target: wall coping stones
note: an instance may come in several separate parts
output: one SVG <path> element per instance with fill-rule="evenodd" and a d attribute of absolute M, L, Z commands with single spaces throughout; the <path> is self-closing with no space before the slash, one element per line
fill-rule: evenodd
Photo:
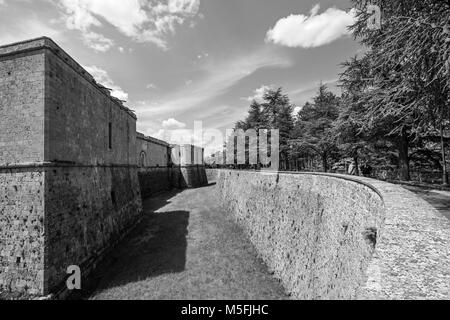
<path fill-rule="evenodd" d="M 384 226 L 380 231 L 374 256 L 367 271 L 368 281 L 357 293 L 358 300 L 420 300 L 424 299 L 443 300 L 450 300 L 450 221 L 440 215 L 437 210 L 424 200 L 401 186 L 368 178 L 335 174 L 317 173 L 268 172 L 243 171 L 257 174 L 280 175 L 310 175 L 323 176 L 350 181 L 365 185 L 378 194 L 384 203 L 386 211 Z M 218 170 L 222 171 L 235 171 L 233 170 Z"/>
<path fill-rule="evenodd" d="M 170 144 L 166 142 L 149 136 L 145 136 L 144 134 L 138 132 L 137 135 L 137 139 L 139 139 L 153 143 L 159 145 L 166 147 L 170 147 Z"/>

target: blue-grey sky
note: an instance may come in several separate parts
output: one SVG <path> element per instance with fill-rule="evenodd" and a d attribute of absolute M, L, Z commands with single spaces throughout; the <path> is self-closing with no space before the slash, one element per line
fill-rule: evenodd
<path fill-rule="evenodd" d="M 104 85 L 115 90 L 113 94 L 127 101 L 126 105 L 137 112 L 139 131 L 163 139 L 167 130 L 192 128 L 195 121 L 202 121 L 205 128 L 225 129 L 233 127 L 235 122 L 245 117 L 251 98 L 260 96 L 269 86 L 282 86 L 294 104 L 300 107 L 314 95 L 318 83 L 322 81 L 335 87 L 340 69 L 339 64 L 357 53 L 360 47 L 347 32 L 346 26 L 352 23 L 354 16 L 349 0 L 113 0 L 0 0 L 0 45 L 45 35 L 52 38 Z"/>

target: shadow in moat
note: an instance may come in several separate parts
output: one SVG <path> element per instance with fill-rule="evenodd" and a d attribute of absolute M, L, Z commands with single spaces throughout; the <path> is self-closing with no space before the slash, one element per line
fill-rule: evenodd
<path fill-rule="evenodd" d="M 144 217 L 141 223 L 118 245 L 101 262 L 85 284 L 82 291 L 76 296 L 72 296 L 72 299 L 88 298 L 93 294 L 107 289 L 124 285 L 169 273 L 177 273 L 185 271 L 188 229 L 190 213 L 186 211 L 178 211 L 158 212 L 165 207 L 178 192 L 171 192 L 144 201 Z"/>
<path fill-rule="evenodd" d="M 207 184 L 199 187 L 193 187 L 189 188 L 189 190 L 193 190 L 206 188 L 217 185 L 217 183 L 215 182 L 211 182 Z"/>

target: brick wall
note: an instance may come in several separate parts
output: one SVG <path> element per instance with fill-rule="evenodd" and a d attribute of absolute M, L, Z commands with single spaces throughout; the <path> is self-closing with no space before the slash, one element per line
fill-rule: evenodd
<path fill-rule="evenodd" d="M 176 145 L 172 147 L 172 160 L 175 165 L 183 166 L 194 165 L 204 165 L 204 149 L 196 146 L 190 145 Z"/>
<path fill-rule="evenodd" d="M 139 169 L 138 174 L 140 188 L 143 199 L 147 198 L 164 191 L 170 190 L 173 186 L 171 182 L 171 177 L 170 158 L 171 148 L 169 144 L 163 141 L 151 137 L 147 137 L 139 133 L 137 135 L 136 152 L 136 156 Z"/>
<path fill-rule="evenodd" d="M 2 227 L 0 231 L 0 291 L 28 294 L 46 295 L 64 287 L 67 267 L 71 265 L 80 265 L 84 277 L 91 270 L 97 259 L 140 219 L 142 212 L 142 205 L 136 165 L 136 116 L 116 99 L 111 97 L 106 89 L 96 84 L 91 76 L 50 39 L 44 38 L 0 48 L 0 71 L 6 71 L 0 74 L 0 125 L 0 188 L 5 188 L 5 192 L 0 193 L 0 207 Z"/>
<path fill-rule="evenodd" d="M 80 75 L 79 71 L 75 70 L 53 51 L 47 51 L 46 58 L 46 110 L 49 122 L 48 133 L 48 161 L 74 162 L 80 164 L 98 165 L 96 164 L 132 165 L 136 164 L 135 148 L 136 142 L 136 118 L 124 109 L 88 79 Z M 110 146 L 109 127 L 111 124 L 111 149 Z"/>
<path fill-rule="evenodd" d="M 168 167 L 170 163 L 170 159 L 171 149 L 170 145 L 164 142 L 154 138 L 148 137 L 138 133 L 137 138 L 136 149 L 136 156 L 138 160 L 138 165 L 140 168 L 151 167 Z"/>
<path fill-rule="evenodd" d="M 26 54 L 20 54 L 14 57 L 8 56 L 0 57 L 0 149 L 0 165 L 12 164 L 28 162 L 38 162 L 44 160 L 44 76 L 45 58 L 44 53 L 41 51 L 32 55 Z"/>
<path fill-rule="evenodd" d="M 0 48 L 0 291 L 26 292 L 37 294 L 42 292 L 44 284 L 44 210 L 45 174 L 42 169 L 13 167 L 25 163 L 36 163 L 43 162 L 45 154 L 44 149 L 45 111 L 44 107 L 45 87 L 45 54 L 43 50 L 38 50 L 32 54 L 25 52 L 14 53 L 18 50 L 26 49 L 28 45 L 18 45 L 11 48 L 7 47 Z"/>
<path fill-rule="evenodd" d="M 174 145 L 172 148 L 172 160 L 174 164 L 172 176 L 173 184 L 178 186 L 180 188 L 193 188 L 205 186 L 208 182 L 205 169 L 203 155 L 204 157 L 204 149 L 193 145 Z"/>
<path fill-rule="evenodd" d="M 142 217 L 141 189 L 143 198 L 171 188 L 198 187 L 207 184 L 203 161 L 203 149 L 191 146 L 182 146 L 177 149 L 183 163 L 174 167 L 171 163 L 171 146 L 164 142 L 136 133 L 136 116 L 119 101 L 109 95 L 109 91 L 100 85 L 74 60 L 50 39 L 43 38 L 0 47 L 0 212 L 0 292 L 40 295 L 45 295 L 64 288 L 67 267 L 73 265 L 81 266 L 83 275 L 86 277 L 102 254 L 113 245 Z M 142 153 L 145 153 L 144 161 L 140 163 Z"/>
<path fill-rule="evenodd" d="M 179 168 L 175 168 L 175 170 L 180 170 L 177 174 L 179 178 L 179 184 L 180 188 L 195 188 L 204 186 L 208 184 L 208 181 L 206 175 L 205 167 L 201 165 L 186 165 L 188 166 L 183 166 Z"/>
<path fill-rule="evenodd" d="M 66 268 L 71 265 L 77 265 L 81 267 L 84 276 L 90 272 L 96 260 L 101 257 L 104 251 L 118 242 L 126 231 L 131 229 L 136 222 L 140 220 L 142 211 L 136 171 L 132 168 L 106 167 L 72 167 L 48 168 L 46 180 L 46 206 L 45 215 L 46 263 L 45 263 L 48 288 L 52 290 L 58 289 L 66 284 L 60 281 L 66 278 Z"/>
<path fill-rule="evenodd" d="M 143 199 L 148 198 L 154 195 L 178 186 L 172 184 L 171 177 L 172 173 L 172 169 L 168 167 L 150 167 L 148 168 L 140 168 L 138 174 L 141 193 Z"/>
<path fill-rule="evenodd" d="M 43 292 L 44 280 L 44 197 L 45 187 L 44 183 L 45 177 L 43 170 L 15 169 L 0 169 L 0 292 L 27 292 L 31 294 L 38 294 Z"/>

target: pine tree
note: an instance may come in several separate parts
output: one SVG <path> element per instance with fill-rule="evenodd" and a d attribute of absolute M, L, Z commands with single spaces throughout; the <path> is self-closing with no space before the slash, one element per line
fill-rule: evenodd
<path fill-rule="evenodd" d="M 283 94 L 281 86 L 280 88 L 268 90 L 264 95 L 263 99 L 264 101 L 262 105 L 263 109 L 263 114 L 265 129 L 275 129 L 279 130 L 280 138 L 280 156 L 283 161 L 288 161 L 290 146 L 290 141 L 292 137 L 292 133 L 294 126 L 293 111 L 293 107 L 288 96 Z"/>
<path fill-rule="evenodd" d="M 409 151 L 410 143 L 418 139 L 431 122 L 443 132 L 449 107 L 450 65 L 450 5 L 449 1 L 435 0 L 414 1 L 404 0 L 353 0 L 355 7 L 360 10 L 355 24 L 352 28 L 355 35 L 369 50 L 362 59 L 352 61 L 347 67 L 347 75 L 353 87 L 361 86 L 365 88 L 364 94 L 360 96 L 360 102 L 367 106 L 366 123 L 369 128 L 383 127 L 389 129 L 385 136 L 397 144 L 400 174 L 403 180 L 410 180 L 409 166 L 410 158 Z M 381 6 L 382 12 L 382 29 L 377 31 L 370 30 L 367 26 L 368 15 L 365 9 L 368 4 Z M 370 68 L 362 73 L 363 62 L 368 63 Z M 445 177 L 445 159 L 443 160 L 444 175 Z"/>
<path fill-rule="evenodd" d="M 321 158 L 324 173 L 329 171 L 329 158 L 336 150 L 336 140 L 332 130 L 334 123 L 339 115 L 339 98 L 329 90 L 325 84 L 320 84 L 317 95 L 313 98 L 314 103 L 306 103 L 299 113 L 297 121 L 295 125 L 294 134 L 295 139 L 293 141 L 300 152 L 305 152 L 312 151 Z"/>
<path fill-rule="evenodd" d="M 253 100 L 250 106 L 250 107 L 247 118 L 246 118 L 245 122 L 248 128 L 251 128 L 256 130 L 257 131 L 264 128 L 265 126 L 265 121 L 262 109 L 262 106 L 255 100 Z"/>

